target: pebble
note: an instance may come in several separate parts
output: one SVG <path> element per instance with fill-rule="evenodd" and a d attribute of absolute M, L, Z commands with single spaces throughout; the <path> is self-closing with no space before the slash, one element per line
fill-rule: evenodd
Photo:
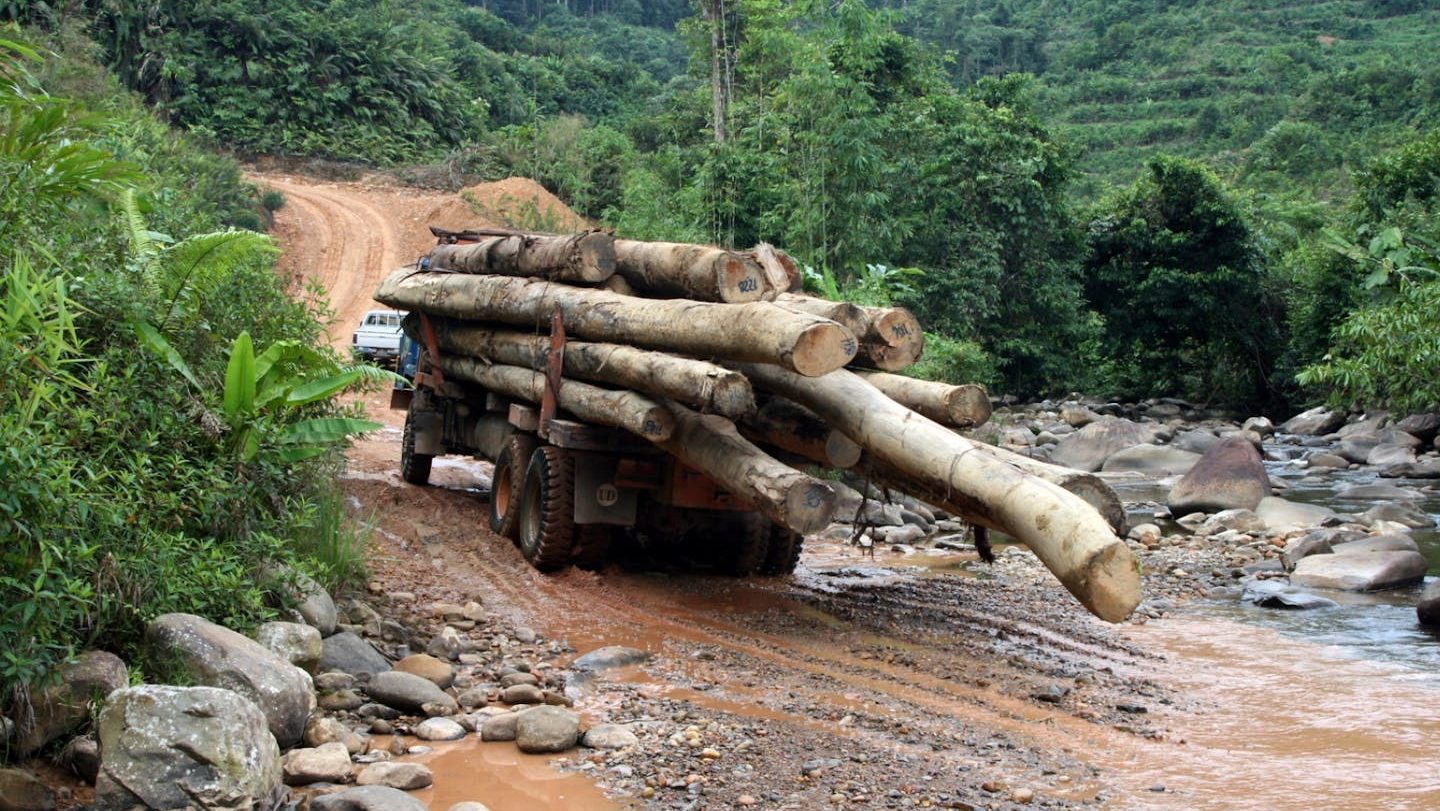
<path fill-rule="evenodd" d="M 1013 802 L 1024 804 L 1029 803 L 1034 799 L 1034 791 L 1028 788 L 1017 788 L 1012 794 L 1011 798 Z"/>

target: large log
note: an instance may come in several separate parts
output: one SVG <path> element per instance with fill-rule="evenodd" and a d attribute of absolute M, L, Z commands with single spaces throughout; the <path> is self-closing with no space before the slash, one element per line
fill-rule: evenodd
<path fill-rule="evenodd" d="M 976 449 L 1012 465 L 1024 472 L 1046 480 L 1077 496 L 1092 506 L 1107 522 L 1115 532 L 1120 533 L 1125 527 L 1126 519 L 1123 502 L 1115 491 L 1101 479 L 1093 474 L 1044 462 L 997 446 L 976 442 Z"/>
<path fill-rule="evenodd" d="M 751 440 L 767 444 L 796 455 L 810 462 L 837 469 L 845 469 L 853 466 L 861 459 L 861 447 L 842 432 L 825 423 L 808 410 L 783 398 L 771 397 L 755 414 L 738 423 L 741 433 Z"/>
<path fill-rule="evenodd" d="M 923 330 L 917 318 L 906 309 L 897 307 L 861 307 L 869 324 L 866 334 L 858 336 L 862 342 L 875 343 L 898 347 L 916 345 L 923 348 L 924 336 Z M 917 358 L 920 350 L 916 350 Z"/>
<path fill-rule="evenodd" d="M 675 296 L 709 302 L 741 303 L 759 301 L 768 288 L 765 271 L 753 257 L 715 247 L 687 244 L 622 240 L 615 240 L 616 272 L 641 292 L 662 296 Z"/>
<path fill-rule="evenodd" d="M 615 239 L 609 233 L 590 231 L 568 236 L 517 234 L 499 234 L 481 237 L 476 243 L 444 244 L 434 247 L 428 256 L 430 267 L 464 273 L 541 278 L 573 282 L 598 283 L 610 278 L 616 271 Z"/>
<path fill-rule="evenodd" d="M 940 503 L 972 522 L 1007 533 L 1028 546 L 1071 593 L 1096 616 L 1115 623 L 1127 617 L 1141 599 L 1139 563 L 1101 515 L 1083 500 L 1054 484 L 978 450 L 975 443 L 891 400 L 856 374 L 844 370 L 807 379 L 770 365 L 746 364 L 741 367 L 752 382 L 802 404 L 861 444 L 877 461 L 899 474 L 897 485 L 918 498 L 934 501 L 936 493 L 949 495 Z"/>
<path fill-rule="evenodd" d="M 847 302 L 838 302 L 812 296 L 789 293 L 780 293 L 774 299 L 774 304 L 789 310 L 819 316 L 836 322 L 850 330 L 859 338 L 867 333 L 871 327 L 869 317 L 862 308 Z"/>
<path fill-rule="evenodd" d="M 561 408 L 586 421 L 624 429 L 651 441 L 663 441 L 671 437 L 675 429 L 675 421 L 669 409 L 642 395 L 627 391 L 606 389 L 566 379 L 560 387 L 558 402 Z M 519 367 L 487 363 L 473 358 L 456 356 L 442 356 L 439 364 L 446 375 L 471 382 L 498 393 L 537 404 L 541 402 L 545 378 L 544 374 Z"/>
<path fill-rule="evenodd" d="M 735 420 L 753 413 L 757 407 L 749 381 L 740 373 L 715 364 L 621 345 L 568 340 L 563 355 L 563 373 L 566 377 L 592 381 L 672 399 L 694 406 L 707 413 L 719 413 Z M 484 327 L 450 319 L 433 319 L 438 348 L 445 354 L 456 354 L 529 369 L 543 369 L 550 343 L 548 336 Z"/>
<path fill-rule="evenodd" d="M 742 437 L 732 422 L 717 415 L 700 415 L 675 403 L 669 406 L 675 417 L 676 429 L 671 438 L 655 443 L 690 466 L 707 474 L 726 489 L 750 502 L 774 521 L 800 533 L 814 532 L 831 524 L 836 500 L 834 490 L 826 483 L 784 465 Z"/>
<path fill-rule="evenodd" d="M 988 394 L 983 386 L 974 384 L 952 385 L 879 372 L 856 372 L 891 399 L 939 423 L 953 427 L 968 428 L 983 424 L 991 417 L 992 409 Z"/>
<path fill-rule="evenodd" d="M 602 290 L 586 289 L 529 279 L 428 272 L 402 268 L 384 279 L 374 297 L 393 308 L 471 320 L 499 322 L 532 328 L 547 323 L 557 307 L 564 317 L 567 333 L 586 340 L 626 344 L 696 356 L 777 364 L 804 375 L 819 375 L 846 365 L 858 347 L 852 332 L 827 319 L 783 310 L 768 302 L 718 304 L 679 300 L 638 299 Z"/>
<path fill-rule="evenodd" d="M 863 341 L 859 343 L 853 365 L 889 372 L 899 371 L 914 365 L 919 359 L 923 351 L 923 336 L 921 341 L 899 346 L 895 346 L 876 341 Z"/>

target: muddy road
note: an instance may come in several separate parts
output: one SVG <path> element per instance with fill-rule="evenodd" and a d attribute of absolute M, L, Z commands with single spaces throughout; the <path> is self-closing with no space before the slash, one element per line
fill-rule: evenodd
<path fill-rule="evenodd" d="M 628 645 L 653 654 L 647 663 L 604 674 L 578 693 L 577 708 L 594 722 L 628 722 L 656 731 L 622 764 L 579 752 L 550 764 L 513 762 L 475 742 L 436 756 L 436 790 L 467 780 L 496 811 L 536 808 L 829 808 L 855 804 L 886 808 L 1103 808 L 1132 809 L 1433 808 L 1440 804 L 1440 778 L 1431 755 L 1440 735 L 1435 692 L 1399 673 L 1243 625 L 1195 616 L 1112 627 L 1089 616 L 1027 553 L 1015 549 L 987 568 L 956 552 L 910 557 L 812 541 L 794 577 L 744 581 L 641 564 L 544 576 L 531 569 L 510 542 L 486 531 L 490 466 L 465 459 L 437 459 L 430 488 L 408 486 L 397 478 L 402 413 L 388 411 L 384 392 L 364 397 L 370 413 L 389 427 L 355 445 L 344 484 L 355 516 L 373 526 L 372 589 L 456 602 L 472 599 L 555 642 L 557 662 L 605 645 Z M 263 176 L 288 197 L 276 224 L 292 272 L 325 285 L 340 318 L 331 333 L 343 344 L 379 279 L 416 249 L 417 217 L 445 201 L 390 188 Z M 447 808 L 444 793 L 426 797 L 432 808 Z M 693 729 L 698 743 L 673 730 Z"/>

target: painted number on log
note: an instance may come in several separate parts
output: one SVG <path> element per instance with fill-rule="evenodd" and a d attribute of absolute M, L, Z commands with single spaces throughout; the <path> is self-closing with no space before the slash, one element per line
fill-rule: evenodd
<path fill-rule="evenodd" d="M 603 507 L 610 507 L 616 504 L 619 499 L 619 493 L 617 488 L 613 484 L 605 483 L 597 487 L 595 496 L 597 504 Z"/>
<path fill-rule="evenodd" d="M 737 285 L 739 291 L 747 293 L 752 292 L 758 289 L 758 281 L 753 278 L 746 278 L 739 281 Z"/>
<path fill-rule="evenodd" d="M 893 334 L 900 337 L 908 337 L 910 334 L 910 328 L 906 325 L 900 324 L 892 327 Z"/>
<path fill-rule="evenodd" d="M 842 343 L 842 348 L 844 352 L 853 355 L 858 350 L 858 346 L 856 340 L 851 338 L 847 338 Z"/>
<path fill-rule="evenodd" d="M 649 435 L 659 435 L 661 432 L 659 425 L 654 419 L 648 419 L 643 422 L 642 429 L 643 433 Z"/>

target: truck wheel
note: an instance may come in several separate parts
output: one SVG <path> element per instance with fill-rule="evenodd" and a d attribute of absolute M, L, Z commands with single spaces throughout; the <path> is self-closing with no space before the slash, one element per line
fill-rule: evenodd
<path fill-rule="evenodd" d="M 559 448 L 547 446 L 536 449 L 530 459 L 519 503 L 518 542 L 522 555 L 539 571 L 548 572 L 560 569 L 569 563 L 573 547 L 575 530 L 573 511 L 573 467 L 571 458 Z"/>
<path fill-rule="evenodd" d="M 761 574 L 769 576 L 788 575 L 793 573 L 798 563 L 803 547 L 804 536 L 778 524 L 771 524 L 768 546 L 764 561 L 759 570 Z"/>
<path fill-rule="evenodd" d="M 414 452 L 414 421 L 415 409 L 408 410 L 403 432 L 400 466 L 401 477 L 405 481 L 412 484 L 422 486 L 428 484 L 432 466 L 433 456 Z"/>
<path fill-rule="evenodd" d="M 494 464 L 489 515 L 490 528 L 495 533 L 518 543 L 518 509 L 520 489 L 524 482 L 528 463 L 537 443 L 533 436 L 522 433 L 515 433 L 510 436 Z"/>
<path fill-rule="evenodd" d="M 600 569 L 608 562 L 611 545 L 617 528 L 609 525 L 597 524 L 575 526 L 575 549 L 573 562 L 576 567 L 592 571 Z"/>
<path fill-rule="evenodd" d="M 759 513 L 735 513 L 733 518 L 722 521 L 723 532 L 730 537 L 723 539 L 729 547 L 723 566 L 728 573 L 737 576 L 749 576 L 760 570 L 766 560 L 770 539 L 770 521 Z"/>

